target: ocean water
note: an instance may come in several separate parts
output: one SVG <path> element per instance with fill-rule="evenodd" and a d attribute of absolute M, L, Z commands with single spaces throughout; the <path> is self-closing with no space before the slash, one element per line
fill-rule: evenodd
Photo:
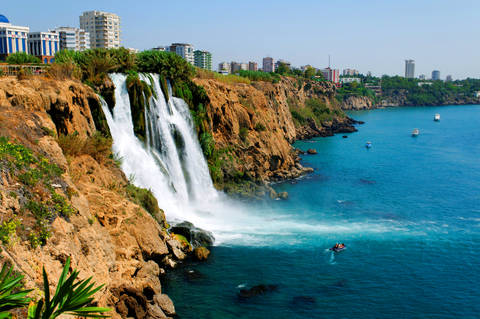
<path fill-rule="evenodd" d="M 315 168 L 315 173 L 297 180 L 275 185 L 277 191 L 288 191 L 289 200 L 242 204 L 235 207 L 244 211 L 252 223 L 232 221 L 218 237 L 223 239 L 213 248 L 208 262 L 189 264 L 169 273 L 163 282 L 163 289 L 173 300 L 180 318 L 469 318 L 480 318 L 480 106 L 394 108 L 350 113 L 353 118 L 367 122 L 345 139 L 340 135 L 298 142 L 294 145 L 301 149 L 315 148 L 319 155 L 303 155 L 303 165 Z M 249 288 L 260 284 L 276 284 L 277 290 L 246 299 L 238 298 L 241 287 Z M 345 242 L 347 249 L 339 253 L 333 253 L 327 249 L 337 242 Z M 433 122 L 434 113 L 441 113 L 441 122 Z M 415 127 L 421 131 L 416 139 L 410 134 Z M 372 141 L 373 148 L 366 150 L 365 141 Z"/>

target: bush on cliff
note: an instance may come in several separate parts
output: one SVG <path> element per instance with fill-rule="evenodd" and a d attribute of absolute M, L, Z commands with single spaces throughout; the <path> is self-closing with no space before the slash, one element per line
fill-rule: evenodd
<path fill-rule="evenodd" d="M 137 64 L 139 72 L 150 73 L 157 73 L 174 82 L 179 81 L 188 81 L 194 76 L 195 72 L 193 66 L 176 54 L 172 52 L 165 52 L 149 50 L 137 54 Z"/>
<path fill-rule="evenodd" d="M 63 152 L 66 156 L 70 156 L 89 155 L 99 162 L 103 163 L 109 158 L 111 153 L 112 139 L 105 137 L 100 133 L 96 131 L 92 136 L 85 138 L 80 137 L 78 133 L 76 133 L 65 135 L 61 134 L 58 138 L 58 145 L 62 148 Z"/>

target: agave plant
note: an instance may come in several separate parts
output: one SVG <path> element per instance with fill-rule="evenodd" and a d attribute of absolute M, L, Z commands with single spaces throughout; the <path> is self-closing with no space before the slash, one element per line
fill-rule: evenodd
<path fill-rule="evenodd" d="M 92 296 L 105 285 L 101 285 L 95 288 L 95 283 L 91 281 L 93 277 L 83 280 L 77 280 L 79 272 L 75 269 L 68 277 L 68 272 L 70 265 L 70 258 L 68 258 L 58 282 L 55 293 L 51 299 L 50 293 L 48 277 L 43 267 L 44 291 L 45 297 L 29 307 L 28 312 L 28 319 L 50 319 L 55 318 L 63 314 L 86 318 L 102 318 L 109 317 L 103 314 L 111 310 L 110 308 L 92 307 L 87 306 L 93 301 Z"/>
<path fill-rule="evenodd" d="M 13 274 L 13 267 L 8 268 L 8 267 L 5 263 L 2 267 L 0 274 L 0 319 L 12 317 L 8 311 L 18 308 L 26 306 L 29 304 L 30 299 L 25 296 L 32 290 L 19 290 L 22 286 L 21 280 L 25 277 Z"/>

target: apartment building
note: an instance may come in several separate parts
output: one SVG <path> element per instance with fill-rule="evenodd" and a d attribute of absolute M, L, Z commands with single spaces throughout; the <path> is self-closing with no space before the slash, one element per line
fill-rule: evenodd
<path fill-rule="evenodd" d="M 194 64 L 195 66 L 203 69 L 212 70 L 212 57 L 211 53 L 207 51 L 195 50 L 194 53 Z"/>
<path fill-rule="evenodd" d="M 121 43 L 121 37 L 120 20 L 119 16 L 113 13 L 104 12 L 94 10 L 96 11 L 90 11 L 84 12 L 80 18 L 80 28 L 89 33 L 90 37 L 90 44 L 91 48 L 119 48 Z"/>
<path fill-rule="evenodd" d="M 57 27 L 52 32 L 58 33 L 59 37 L 60 50 L 65 50 L 82 51 L 90 49 L 90 34 L 84 30 L 79 28 L 71 27 Z"/>

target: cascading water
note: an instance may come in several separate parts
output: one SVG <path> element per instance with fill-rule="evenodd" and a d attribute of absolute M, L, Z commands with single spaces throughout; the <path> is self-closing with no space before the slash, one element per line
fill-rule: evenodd
<path fill-rule="evenodd" d="M 159 83 L 158 75 L 149 75 L 153 80 L 154 95 L 149 102 L 149 107 L 145 110 L 147 129 L 147 141 L 146 146 L 135 136 L 125 75 L 112 73 L 111 78 L 116 88 L 115 93 L 116 104 L 111 114 L 104 100 L 102 106 L 114 141 L 113 149 L 122 159 L 122 169 L 133 181 L 138 186 L 151 189 L 167 213 L 170 219 L 185 219 L 196 205 L 203 201 L 209 201 L 218 196 L 210 179 L 208 168 L 197 140 L 188 108 L 183 100 L 172 97 L 167 104 Z M 142 80 L 149 81 L 147 76 L 142 75 Z"/>

